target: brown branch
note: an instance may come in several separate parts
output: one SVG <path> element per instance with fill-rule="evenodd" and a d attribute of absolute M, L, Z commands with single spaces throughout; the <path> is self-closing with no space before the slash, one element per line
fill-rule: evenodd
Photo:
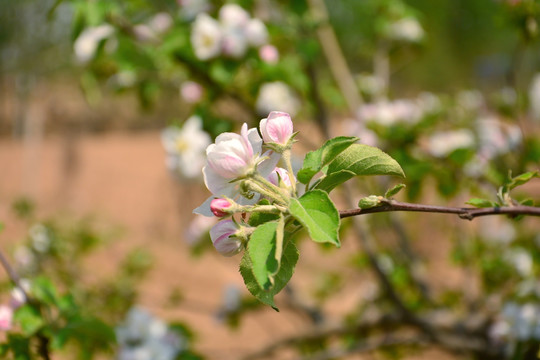
<path fill-rule="evenodd" d="M 350 209 L 340 211 L 340 217 L 344 218 L 361 215 L 374 213 L 399 211 L 455 214 L 463 219 L 472 220 L 476 217 L 494 215 L 506 215 L 517 216 L 521 215 L 540 216 L 540 207 L 528 206 L 522 205 L 484 208 L 452 207 L 417 204 L 401 202 L 394 200 L 383 200 L 381 205 L 365 209 Z"/>

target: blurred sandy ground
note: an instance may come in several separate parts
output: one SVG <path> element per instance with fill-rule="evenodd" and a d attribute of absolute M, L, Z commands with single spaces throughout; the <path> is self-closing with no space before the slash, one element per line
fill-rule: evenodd
<path fill-rule="evenodd" d="M 99 223 L 121 227 L 121 235 L 91 256 L 87 265 L 89 284 L 110 273 L 131 248 L 142 246 L 156 258 L 154 270 L 141 283 L 139 304 L 169 321 L 181 321 L 189 324 L 197 336 L 194 347 L 210 359 L 235 359 L 269 344 L 274 340 L 308 331 L 312 325 L 305 316 L 283 308 L 279 314 L 268 307 L 246 316 L 237 330 L 232 331 L 216 319 L 216 315 L 225 287 L 236 284 L 246 294 L 238 268 L 240 256 L 225 258 L 211 251 L 196 259 L 191 257 L 188 246 L 183 238 L 184 231 L 191 218 L 191 211 L 209 195 L 202 185 L 181 185 L 169 176 L 164 163 L 164 153 L 158 131 L 135 132 L 115 131 L 94 135 L 81 135 L 74 131 L 56 132 L 46 137 L 40 136 L 44 127 L 54 125 L 50 109 L 35 101 L 26 111 L 31 130 L 20 140 L 0 138 L 0 221 L 5 223 L 6 229 L 0 236 L 0 245 L 9 247 L 25 236 L 26 226 L 17 219 L 11 209 L 12 203 L 23 195 L 35 200 L 38 218 L 57 217 L 66 214 L 73 217 L 95 216 Z M 323 274 L 345 268 L 345 286 L 325 304 L 324 309 L 338 321 L 341 315 L 353 309 L 357 303 L 368 296 L 373 283 L 369 274 L 361 274 L 347 266 L 348 256 L 359 249 L 354 241 L 345 241 L 341 250 L 323 251 L 308 242 L 303 242 L 297 271 L 292 281 L 301 298 L 306 299 Z M 467 275 L 453 270 L 441 276 L 449 268 L 448 258 L 451 242 L 441 234 L 440 242 L 426 241 L 420 243 L 421 257 L 429 258 L 430 268 L 426 275 L 435 280 L 437 287 L 461 287 Z M 410 358 L 443 359 L 452 358 L 437 350 L 432 349 L 413 354 Z M 170 294 L 174 288 L 180 288 L 185 300 L 173 308 L 167 305 Z M 59 108 L 70 116 L 75 116 L 80 99 Z M 301 135 L 314 143 L 316 136 L 307 129 Z M 352 356 L 351 359 L 373 359 L 379 356 Z M 463 221 L 451 218 L 456 224 Z M 434 225 L 429 219 L 424 223 Z"/>

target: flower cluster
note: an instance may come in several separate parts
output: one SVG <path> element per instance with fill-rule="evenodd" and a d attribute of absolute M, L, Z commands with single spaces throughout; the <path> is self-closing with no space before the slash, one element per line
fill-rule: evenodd
<path fill-rule="evenodd" d="M 520 304 L 513 302 L 507 302 L 504 306 L 497 320 L 492 325 L 490 329 L 490 334 L 491 340 L 497 344 L 510 346 L 515 346 L 518 341 L 540 340 L 540 305 L 533 303 Z"/>
<path fill-rule="evenodd" d="M 118 343 L 120 347 L 117 358 L 120 360 L 138 360 L 142 359 L 165 360 L 173 360 L 186 346 L 186 340 L 182 338 L 175 333 L 171 332 L 163 321 L 155 317 L 145 310 L 134 306 L 128 313 L 124 322 L 116 328 L 116 335 Z"/>
<path fill-rule="evenodd" d="M 238 5 L 234 4 L 226 4 L 219 11 L 219 18 L 218 21 L 206 13 L 202 13 L 198 14 L 193 24 L 191 36 L 191 43 L 197 58 L 204 61 L 223 55 L 228 57 L 237 58 L 243 57 L 246 53 L 249 47 L 259 48 L 266 45 L 268 41 L 268 32 L 264 23 L 259 18 L 251 18 L 248 12 Z M 269 58 L 267 59 L 273 60 L 276 54 L 270 48 L 266 48 L 266 51 L 260 52 Z"/>
<path fill-rule="evenodd" d="M 281 112 L 271 112 L 267 118 L 261 120 L 260 125 L 261 138 L 256 128 L 248 129 L 247 124 L 242 125 L 241 134 L 231 133 L 224 133 L 218 136 L 215 142 L 206 149 L 206 164 L 203 169 L 204 182 L 213 195 L 193 212 L 207 216 L 225 217 L 233 214 L 253 211 L 278 212 L 280 208 L 287 205 L 289 198 L 296 190 L 296 183 L 290 160 L 290 150 L 294 141 L 293 125 L 289 114 Z M 253 229 L 244 224 L 240 224 L 233 218 L 222 220 L 212 227 L 209 234 L 217 251 L 226 256 L 234 255 L 242 250 Z M 267 199 L 270 205 L 254 205 L 261 197 Z M 281 158 L 288 169 L 276 167 Z"/>
<path fill-rule="evenodd" d="M 10 331 L 13 325 L 14 316 L 14 312 L 20 307 L 26 303 L 27 299 L 27 295 L 30 291 L 31 285 L 30 281 L 26 279 L 21 279 L 19 282 L 20 287 L 16 287 L 12 289 L 9 304 L 0 304 L 0 331 Z"/>

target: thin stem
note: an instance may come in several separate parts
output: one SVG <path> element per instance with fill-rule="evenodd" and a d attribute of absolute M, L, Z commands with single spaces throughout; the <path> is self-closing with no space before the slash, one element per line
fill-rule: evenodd
<path fill-rule="evenodd" d="M 310 0 L 309 5 L 314 18 L 320 22 L 317 31 L 317 35 L 323 51 L 329 65 L 330 70 L 341 92 L 344 96 L 351 113 L 355 114 L 357 110 L 362 103 L 362 98 L 361 98 L 346 60 L 335 33 L 330 23 L 328 11 L 324 0 Z"/>
<path fill-rule="evenodd" d="M 525 205 L 482 208 L 452 207 L 428 205 L 400 202 L 393 200 L 385 200 L 382 205 L 366 209 L 352 209 L 340 211 L 340 217 L 343 218 L 373 213 L 398 211 L 417 212 L 456 214 L 463 219 L 471 220 L 477 217 L 493 215 L 509 215 L 516 216 L 521 215 L 540 216 L 540 207 L 524 206 Z"/>
<path fill-rule="evenodd" d="M 292 168 L 291 155 L 291 150 L 290 149 L 283 151 L 282 156 L 282 157 L 287 167 L 287 170 L 289 174 L 290 184 L 291 182 L 292 191 L 293 195 L 296 195 L 296 183 L 294 173 Z"/>

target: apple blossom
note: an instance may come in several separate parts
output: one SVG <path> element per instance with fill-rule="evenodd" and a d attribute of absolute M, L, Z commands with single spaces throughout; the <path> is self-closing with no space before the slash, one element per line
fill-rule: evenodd
<path fill-rule="evenodd" d="M 241 251 L 243 248 L 242 240 L 235 236 L 234 236 L 238 230 L 237 225 L 231 220 L 223 220 L 214 225 L 210 231 L 210 236 L 213 244 L 217 251 L 223 255 L 229 257 L 234 255 Z"/>
<path fill-rule="evenodd" d="M 392 39 L 410 42 L 419 42 L 424 36 L 424 30 L 415 18 L 407 17 L 409 18 L 404 18 L 397 21 L 390 26 L 389 33 Z"/>
<path fill-rule="evenodd" d="M 286 186 L 291 187 L 292 183 L 289 174 L 286 169 L 280 167 L 276 167 L 268 177 L 268 180 L 273 184 L 277 186 L 279 186 L 279 180 L 285 184 Z M 296 181 L 296 178 L 292 180 Z"/>
<path fill-rule="evenodd" d="M 205 148 L 210 144 L 211 140 L 210 136 L 202 129 L 202 120 L 197 116 L 192 116 L 186 121 L 181 129 L 174 127 L 169 127 L 164 130 L 161 135 L 162 142 L 167 154 L 167 166 L 173 173 L 180 174 L 187 179 L 191 179 L 200 177 L 201 170 L 205 162 Z"/>
<path fill-rule="evenodd" d="M 187 103 L 193 104 L 198 102 L 201 100 L 203 93 L 203 89 L 201 85 L 196 82 L 192 81 L 186 81 L 181 84 L 180 89 L 180 94 L 183 100 Z"/>
<path fill-rule="evenodd" d="M 224 55 L 229 56 L 235 58 L 239 58 L 245 55 L 248 47 L 248 43 L 244 31 L 244 29 L 231 27 L 232 28 L 225 28 L 222 35 L 222 51 Z"/>
<path fill-rule="evenodd" d="M 223 217 L 228 215 L 229 214 L 223 210 L 232 206 L 231 205 L 230 201 L 222 198 L 218 198 L 213 200 L 212 199 L 210 206 L 212 213 L 217 217 Z"/>
<path fill-rule="evenodd" d="M 114 29 L 111 25 L 107 24 L 103 24 L 95 27 L 90 27 L 83 30 L 75 41 L 74 44 L 74 52 L 77 60 L 81 63 L 85 63 L 91 60 L 94 56 L 100 42 L 106 39 L 112 35 L 114 31 Z"/>
<path fill-rule="evenodd" d="M 473 133 L 467 129 L 457 129 L 459 130 L 434 133 L 428 140 L 428 150 L 434 157 L 443 157 L 448 155 L 458 149 L 464 149 L 473 147 L 475 144 L 475 139 Z"/>
<path fill-rule="evenodd" d="M 268 44 L 259 48 L 259 56 L 261 60 L 268 64 L 276 64 L 279 60 L 279 53 L 276 47 L 272 45 Z"/>
<path fill-rule="evenodd" d="M 0 330 L 6 331 L 10 330 L 12 326 L 13 316 L 13 309 L 10 307 L 6 305 L 0 305 Z"/>
<path fill-rule="evenodd" d="M 266 83 L 260 87 L 256 103 L 257 112 L 261 114 L 267 114 L 272 111 L 276 110 L 288 113 L 293 116 L 298 112 L 300 105 L 299 101 L 288 85 L 279 81 Z"/>
<path fill-rule="evenodd" d="M 252 46 L 256 47 L 260 47 L 268 42 L 268 32 L 266 27 L 264 23 L 258 18 L 254 18 L 249 21 L 246 26 L 245 31 L 248 43 Z"/>
<path fill-rule="evenodd" d="M 260 125 L 260 129 L 263 139 L 265 143 L 276 143 L 282 145 L 287 145 L 293 133 L 293 124 L 290 115 L 284 112 L 272 111 L 267 118 L 261 120 Z"/>
<path fill-rule="evenodd" d="M 196 56 L 201 60 L 207 60 L 217 56 L 221 52 L 222 33 L 220 25 L 217 21 L 205 13 L 200 13 L 196 18 L 193 24 L 193 27 L 191 35 L 191 42 Z"/>
<path fill-rule="evenodd" d="M 242 28 L 247 25 L 250 17 L 249 13 L 240 6 L 236 4 L 226 4 L 220 8 L 219 13 L 219 19 L 224 28 Z"/>

